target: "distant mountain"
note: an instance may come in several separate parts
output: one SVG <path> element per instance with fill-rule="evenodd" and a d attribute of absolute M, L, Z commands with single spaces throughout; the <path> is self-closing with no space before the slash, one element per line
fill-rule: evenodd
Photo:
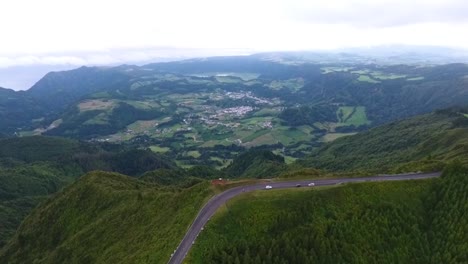
<path fill-rule="evenodd" d="M 71 70 L 77 68 L 77 66 L 71 65 L 25 65 L 23 66 L 18 66 L 4 67 L 0 68 L 0 86 L 11 88 L 14 90 L 26 90 L 33 86 L 34 84 L 48 73 L 53 71 L 54 72 Z"/>
<path fill-rule="evenodd" d="M 460 63 L 468 63 L 468 50 L 445 47 L 433 46 L 423 46 L 401 45 L 387 45 L 385 46 L 381 46 L 344 49 L 340 52 L 360 55 L 375 59 L 376 63 L 380 62 L 408 64 L 437 64 Z"/>
<path fill-rule="evenodd" d="M 435 65 L 455 63 L 468 63 L 468 50 L 433 46 L 386 45 L 388 46 L 377 46 L 369 47 L 349 48 L 330 51 L 304 51 L 282 52 L 269 52 L 256 54 L 252 56 L 266 60 L 292 64 L 314 63 L 331 64 L 341 63 L 344 64 L 369 64 L 392 65 L 404 64 L 415 65 Z"/>
<path fill-rule="evenodd" d="M 24 128 L 28 129 L 35 123 L 40 122 L 45 110 L 45 106 L 36 101 L 31 95 L 26 92 L 16 92 L 10 89 L 0 88 L 0 132 L 11 134 Z"/>
<path fill-rule="evenodd" d="M 51 72 L 47 74 L 26 92 L 41 102 L 46 103 L 50 109 L 62 110 L 86 95 L 96 92 L 122 89 L 128 85 L 129 76 L 117 68 L 86 67 L 82 67 L 74 70 L 59 72 Z"/>

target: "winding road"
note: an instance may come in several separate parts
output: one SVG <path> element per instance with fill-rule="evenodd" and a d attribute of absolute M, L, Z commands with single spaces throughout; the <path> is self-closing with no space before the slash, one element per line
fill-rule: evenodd
<path fill-rule="evenodd" d="M 218 208 L 232 198 L 245 192 L 250 192 L 258 190 L 264 190 L 266 185 L 270 185 L 273 189 L 296 188 L 298 184 L 306 188 L 314 188 L 307 185 L 313 181 L 314 187 L 321 186 L 334 185 L 338 184 L 356 182 L 383 181 L 391 181 L 410 180 L 425 179 L 439 177 L 441 173 L 437 172 L 435 173 L 413 174 L 385 175 L 381 176 L 351 178 L 303 180 L 266 183 L 236 187 L 223 192 L 211 198 L 200 211 L 183 239 L 169 261 L 168 264 L 181 264 L 189 251 L 196 238 L 210 218 L 214 215 Z"/>

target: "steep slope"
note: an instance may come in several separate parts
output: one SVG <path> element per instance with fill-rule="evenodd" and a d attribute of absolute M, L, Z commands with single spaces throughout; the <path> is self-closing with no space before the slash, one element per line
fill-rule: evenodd
<path fill-rule="evenodd" d="M 227 207 L 212 218 L 199 237 L 192 250 L 188 263 L 230 263 L 229 258 L 234 263 L 375 263 L 408 263 L 412 261 L 423 264 L 426 259 L 426 244 L 422 243 L 424 236 L 420 230 L 411 228 L 412 225 L 418 225 L 419 215 L 423 209 L 422 196 L 429 187 L 432 181 L 421 182 L 369 183 L 352 185 L 321 190 L 276 190 L 248 194 L 228 202 Z"/>
<path fill-rule="evenodd" d="M 303 166 L 329 170 L 333 171 L 360 170 L 382 173 L 387 172 L 426 170 L 436 170 L 441 169 L 444 163 L 458 158 L 466 161 L 466 155 L 468 151 L 468 130 L 467 126 L 468 118 L 462 114 L 468 111 L 463 108 L 453 108 L 445 110 L 437 111 L 433 113 L 415 117 L 381 126 L 359 134 L 339 139 L 322 147 L 315 151 L 307 158 L 299 162 Z"/>
<path fill-rule="evenodd" d="M 75 102 L 83 96 L 97 91 L 116 90 L 120 88 L 125 87 L 130 77 L 117 68 L 82 67 L 74 70 L 59 72 L 52 72 L 47 74 L 26 92 L 42 102 L 46 102 L 52 112 L 63 110 L 70 104 Z"/>
<path fill-rule="evenodd" d="M 431 252 L 431 263 L 464 263 L 468 262 L 468 239 L 466 235 L 468 232 L 468 223 L 466 220 L 468 217 L 467 207 L 468 209 L 468 171 L 467 167 L 456 165 L 448 168 L 443 175 L 441 185 L 433 188 L 431 195 L 426 204 L 429 219 L 427 229 Z"/>
<path fill-rule="evenodd" d="M 12 134 L 19 128 L 30 128 L 34 120 L 42 117 L 45 111 L 44 105 L 40 104 L 25 92 L 16 92 L 12 90 L 3 88 L 0 87 L 0 131 L 6 133 Z M 38 123 L 40 120 L 36 120 Z"/>
<path fill-rule="evenodd" d="M 0 253 L 0 263 L 7 263 L 166 263 L 181 238 L 205 200 L 213 194 L 207 183 L 198 184 L 189 188 L 182 189 L 170 188 L 162 188 L 117 174 L 98 172 L 93 172 L 83 177 L 78 181 L 37 208 L 22 224 L 14 238 Z"/>
<path fill-rule="evenodd" d="M 299 191 L 274 190 L 266 192 L 250 193 L 234 199 L 210 221 L 198 238 L 189 257 L 188 263 L 435 263 L 466 263 L 468 259 L 467 251 L 468 241 L 466 235 L 468 228 L 466 208 L 468 204 L 468 184 L 467 169 L 456 165 L 445 172 L 441 179 L 414 181 L 378 183 L 361 183 L 323 189 L 306 189 Z"/>
<path fill-rule="evenodd" d="M 92 144 L 66 139 L 47 137 L 26 137 L 22 138 L 12 138 L 0 139 L 0 248 L 6 243 L 24 218 L 39 202 L 72 182 L 85 172 L 98 169 L 123 173 L 134 176 L 140 175 L 145 172 L 161 168 L 170 169 L 177 167 L 172 162 L 150 151 L 128 148 L 107 144 Z"/>
<path fill-rule="evenodd" d="M 233 162 L 223 171 L 232 177 L 237 178 L 241 177 L 244 178 L 258 178 L 273 177 L 279 174 L 285 167 L 284 158 L 269 151 L 253 149 L 241 154 L 233 160 Z"/>

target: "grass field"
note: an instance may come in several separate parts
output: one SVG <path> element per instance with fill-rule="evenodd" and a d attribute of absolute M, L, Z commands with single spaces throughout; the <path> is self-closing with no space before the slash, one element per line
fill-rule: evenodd
<path fill-rule="evenodd" d="M 85 125 L 104 125 L 109 123 L 109 118 L 107 114 L 108 113 L 101 113 L 90 119 L 88 120 L 83 123 Z"/>
<path fill-rule="evenodd" d="M 300 90 L 304 85 L 304 79 L 300 78 L 295 78 L 297 79 L 291 79 L 280 81 L 276 80 L 271 82 L 269 85 L 270 88 L 274 90 L 287 89 L 292 90 L 290 91 L 296 92 Z"/>
<path fill-rule="evenodd" d="M 93 99 L 95 100 L 87 100 L 78 104 L 78 108 L 81 112 L 95 110 L 109 110 L 116 105 L 116 102 L 113 100 Z"/>
<path fill-rule="evenodd" d="M 202 154 L 198 151 L 189 151 L 187 152 L 187 156 L 189 156 L 195 158 L 199 158 L 201 155 Z"/>
<path fill-rule="evenodd" d="M 151 151 L 152 151 L 156 153 L 162 153 L 162 154 L 170 151 L 170 148 L 168 147 L 152 146 L 150 146 Z"/>
<path fill-rule="evenodd" d="M 353 113 L 355 111 L 355 107 L 351 106 L 341 106 L 343 107 L 339 107 L 339 108 L 337 111 L 337 117 L 339 121 L 339 123 L 345 123 Z M 341 112 L 341 117 L 340 115 Z"/>
<path fill-rule="evenodd" d="M 349 136 L 356 134 L 357 133 L 329 133 L 322 137 L 322 141 L 325 142 L 330 142 L 342 137 Z"/>
<path fill-rule="evenodd" d="M 363 125 L 370 124 L 370 122 L 367 118 L 366 111 L 365 107 L 361 106 L 341 106 L 337 111 L 337 117 L 339 121 L 338 126 L 347 126 L 351 125 L 358 126 Z M 340 113 L 342 113 L 342 115 L 340 118 Z"/>
<path fill-rule="evenodd" d="M 124 101 L 130 105 L 135 106 L 133 107 L 146 110 L 150 109 L 157 108 L 161 107 L 161 105 L 154 101 Z"/>
<path fill-rule="evenodd" d="M 405 78 L 408 76 L 406 75 L 397 74 L 387 73 L 380 72 L 376 71 L 378 72 L 372 72 L 371 74 L 372 78 L 378 79 L 381 80 L 392 80 L 396 79 Z"/>

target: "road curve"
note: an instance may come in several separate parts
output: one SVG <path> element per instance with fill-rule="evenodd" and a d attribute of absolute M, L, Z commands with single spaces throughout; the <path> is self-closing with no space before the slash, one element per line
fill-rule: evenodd
<path fill-rule="evenodd" d="M 183 239 L 169 261 L 168 264 L 181 264 L 201 230 L 212 216 L 213 216 L 217 209 L 232 198 L 242 193 L 265 189 L 266 184 L 259 184 L 236 187 L 225 191 L 211 198 L 200 211 Z M 409 180 L 425 179 L 430 178 L 439 177 L 441 173 L 437 172 L 435 173 L 413 174 L 385 175 L 368 177 L 350 178 L 327 179 L 301 180 L 293 181 L 275 182 L 267 183 L 275 189 L 294 188 L 299 184 L 304 187 L 311 188 L 313 187 L 307 187 L 309 183 L 313 182 L 315 187 L 320 186 L 334 185 L 343 183 L 376 181 Z"/>

